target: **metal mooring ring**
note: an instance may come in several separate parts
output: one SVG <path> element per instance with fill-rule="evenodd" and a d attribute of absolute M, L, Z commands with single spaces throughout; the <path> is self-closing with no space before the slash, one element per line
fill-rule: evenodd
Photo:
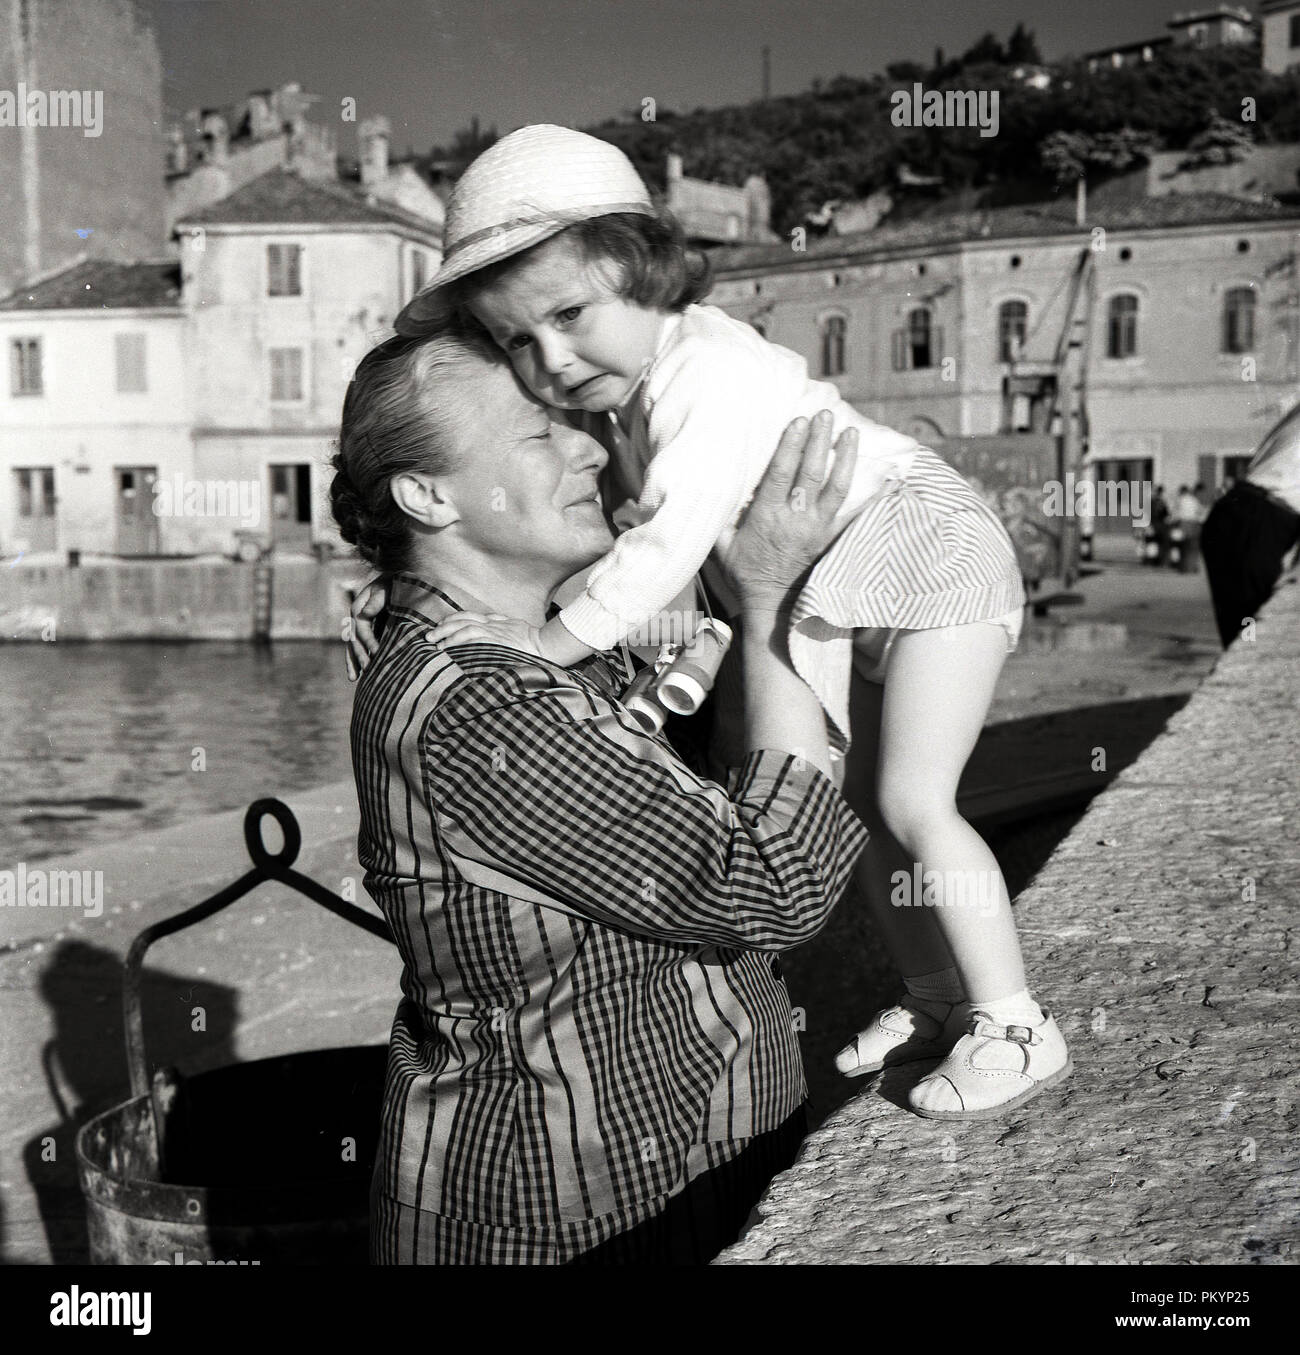
<path fill-rule="evenodd" d="M 249 854 L 255 866 L 262 870 L 273 873 L 285 870 L 291 867 L 301 848 L 301 830 L 290 808 L 278 799 L 268 798 L 254 801 L 246 812 L 244 823 L 244 837 Z M 261 820 L 267 815 L 273 817 L 281 828 L 284 838 L 284 845 L 278 854 L 272 855 L 262 840 Z"/>

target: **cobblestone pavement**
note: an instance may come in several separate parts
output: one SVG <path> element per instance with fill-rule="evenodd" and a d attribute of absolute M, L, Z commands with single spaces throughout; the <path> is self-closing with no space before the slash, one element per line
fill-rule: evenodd
<path fill-rule="evenodd" d="M 1300 808 L 1300 587 L 1292 575 L 1260 617 L 1256 644 L 1235 644 L 1152 746 L 1097 798 L 1015 906 L 1034 988 L 1055 1010 L 1074 1052 L 1074 1077 L 998 1121 L 969 1124 L 923 1121 L 902 1108 L 907 1088 L 933 1064 L 897 1070 L 860 1091 L 810 1137 L 796 1166 L 772 1182 L 757 1223 L 718 1263 L 914 1262 L 919 1263 L 1295 1263 L 1300 1212 L 1300 1156 L 1294 1051 L 1300 1004 L 1297 948 L 1292 944 L 1300 877 L 1296 826 Z"/>

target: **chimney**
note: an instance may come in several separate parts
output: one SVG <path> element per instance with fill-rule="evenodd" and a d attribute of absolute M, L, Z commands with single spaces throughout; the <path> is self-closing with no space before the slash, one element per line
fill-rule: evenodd
<path fill-rule="evenodd" d="M 681 180 L 683 176 L 683 160 L 681 155 L 677 153 L 669 153 L 667 157 L 667 181 L 670 183 Z"/>
<path fill-rule="evenodd" d="M 312 100 L 311 96 L 304 95 L 301 86 L 298 82 L 288 82 L 272 92 L 269 101 L 274 115 L 282 128 L 292 139 L 301 137 L 307 109 Z"/>
<path fill-rule="evenodd" d="M 179 127 L 174 126 L 169 129 L 167 156 L 167 174 L 179 174 L 187 172 L 189 168 L 188 155 L 188 150 L 183 129 Z"/>
<path fill-rule="evenodd" d="M 1086 223 L 1087 218 L 1086 205 L 1086 178 L 1081 174 L 1077 180 L 1076 193 L 1076 226 L 1083 227 Z"/>
<path fill-rule="evenodd" d="M 203 113 L 201 125 L 202 134 L 205 144 L 207 162 L 213 164 L 223 164 L 227 158 L 229 141 L 229 130 L 225 119 L 219 112 L 212 111 Z"/>
<path fill-rule="evenodd" d="M 752 174 L 746 180 L 743 187 L 747 204 L 748 218 L 748 239 L 757 241 L 767 239 L 771 233 L 770 218 L 770 191 L 765 177 L 758 174 Z"/>
<path fill-rule="evenodd" d="M 248 99 L 248 116 L 250 137 L 255 141 L 276 135 L 280 130 L 276 113 L 272 103 L 272 91 L 264 90 L 251 93 Z"/>
<path fill-rule="evenodd" d="M 383 182 L 389 175 L 389 147 L 391 128 L 389 120 L 381 115 L 364 120 L 359 124 L 358 133 L 361 150 L 361 181 L 363 186 L 369 187 Z"/>

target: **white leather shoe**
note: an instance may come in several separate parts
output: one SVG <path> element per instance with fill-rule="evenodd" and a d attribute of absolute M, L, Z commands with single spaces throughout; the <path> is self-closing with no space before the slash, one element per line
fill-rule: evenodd
<path fill-rule="evenodd" d="M 997 1024 L 979 1008 L 970 1011 L 968 1033 L 962 1036 L 936 1069 L 916 1084 L 909 1094 L 909 1105 L 921 1116 L 934 1119 L 971 1120 L 995 1118 L 1068 1077 L 1074 1071 L 1067 1046 L 1054 1018 L 1044 1009 L 1042 1022 L 1034 1026 Z"/>
<path fill-rule="evenodd" d="M 969 1024 L 969 1006 L 963 1002 L 954 1004 L 943 1023 L 918 1006 L 908 993 L 894 1006 L 878 1012 L 869 1027 L 858 1033 L 854 1040 L 836 1055 L 836 1067 L 844 1076 L 855 1077 L 881 1071 L 885 1067 L 907 1062 L 941 1057 L 950 1051 Z"/>

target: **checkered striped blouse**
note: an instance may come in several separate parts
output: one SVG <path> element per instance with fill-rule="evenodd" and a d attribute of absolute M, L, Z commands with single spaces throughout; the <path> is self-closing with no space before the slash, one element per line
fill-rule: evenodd
<path fill-rule="evenodd" d="M 394 931 L 404 964 L 403 995 L 392 1031 L 381 1135 L 379 1185 L 392 1200 L 450 1218 L 520 1229 L 599 1217 L 668 1193 L 681 1176 L 691 1145 L 741 1140 L 775 1129 L 802 1103 L 806 1092 L 787 993 L 772 953 L 810 939 L 824 924 L 866 839 L 861 825 L 822 773 L 774 750 L 753 752 L 722 786 L 693 775 L 664 740 L 645 737 L 617 701 L 616 656 L 598 654 L 568 670 L 496 645 L 433 646 L 427 633 L 458 604 L 411 574 L 392 580 L 387 624 L 379 651 L 357 685 L 351 743 L 361 810 L 359 849 L 366 885 Z"/>

